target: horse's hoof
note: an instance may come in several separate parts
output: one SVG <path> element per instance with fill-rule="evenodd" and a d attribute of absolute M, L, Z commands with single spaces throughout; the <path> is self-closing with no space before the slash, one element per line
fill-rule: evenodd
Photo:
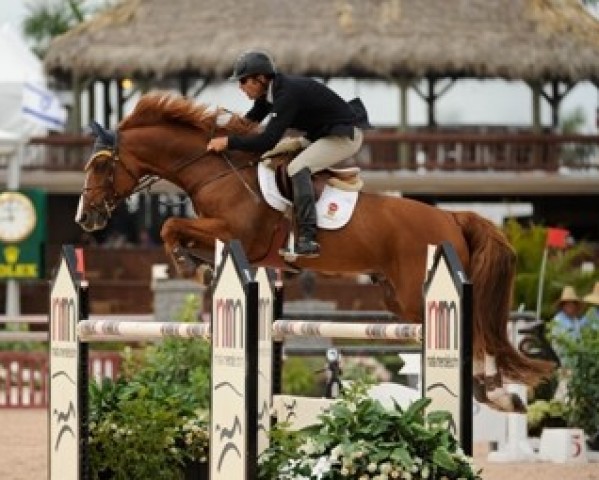
<path fill-rule="evenodd" d="M 511 393 L 511 399 L 513 407 L 512 413 L 517 413 L 526 414 L 527 412 L 527 407 L 526 405 L 520 397 L 520 396 L 515 393 Z"/>
<path fill-rule="evenodd" d="M 523 414 L 527 413 L 527 407 L 519 396 L 514 393 L 508 392 L 501 388 L 500 391 L 487 392 L 488 401 L 486 405 L 496 410 L 508 413 L 514 413 Z"/>
<path fill-rule="evenodd" d="M 196 264 L 190 256 L 179 248 L 173 250 L 173 258 L 175 262 L 178 271 L 181 276 L 185 278 L 191 278 L 195 275 L 196 269 Z"/>
<path fill-rule="evenodd" d="M 476 401 L 482 404 L 486 404 L 489 401 L 486 394 L 486 390 L 484 380 L 479 376 L 475 376 L 473 379 L 473 395 Z"/>
<path fill-rule="evenodd" d="M 214 278 L 214 270 L 210 265 L 203 264 L 197 267 L 195 276 L 197 281 L 203 286 L 207 286 L 211 285 Z"/>

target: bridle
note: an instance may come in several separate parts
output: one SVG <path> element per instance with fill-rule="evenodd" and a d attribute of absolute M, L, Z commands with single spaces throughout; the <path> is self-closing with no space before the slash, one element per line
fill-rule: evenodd
<path fill-rule="evenodd" d="M 85 170 L 93 168 L 95 161 L 101 157 L 107 157 L 107 167 L 109 171 L 102 183 L 95 185 L 84 185 L 81 194 L 83 198 L 90 192 L 102 188 L 106 193 L 101 204 L 90 201 L 88 205 L 90 209 L 98 211 L 102 208 L 110 214 L 121 201 L 136 193 L 143 191 L 149 192 L 152 186 L 162 178 L 156 175 L 145 175 L 139 178 L 120 157 L 118 147 L 118 131 L 115 131 L 112 146 L 101 143 L 94 147 L 95 151 L 87 162 Z M 224 151 L 219 153 L 229 168 L 206 180 L 198 182 L 191 187 L 188 195 L 191 196 L 209 184 L 214 182 L 231 174 L 236 174 L 240 180 L 255 200 L 259 201 L 259 196 L 247 183 L 239 173 L 239 170 L 255 166 L 256 162 L 251 161 L 241 166 L 235 166 L 229 157 Z M 116 175 L 119 167 L 132 179 L 135 186 L 130 193 L 117 192 L 115 185 Z M 199 153 L 195 152 L 178 163 L 174 171 L 176 173 L 180 172 L 192 164 L 211 153 L 217 153 L 208 150 L 204 150 Z M 216 125 L 208 137 L 212 138 L 216 129 Z"/>
<path fill-rule="evenodd" d="M 84 198 L 89 192 L 100 189 L 106 192 L 101 205 L 94 202 L 90 201 L 88 205 L 93 210 L 101 210 L 100 205 L 108 213 L 112 212 L 122 200 L 128 197 L 131 193 L 125 194 L 118 192 L 115 187 L 115 181 L 118 167 L 120 166 L 123 170 L 133 181 L 136 186 L 132 193 L 148 188 L 159 179 L 147 179 L 151 181 L 147 185 L 144 179 L 140 180 L 126 164 L 121 160 L 118 150 L 118 132 L 115 132 L 115 136 L 113 145 L 107 145 L 103 143 L 93 148 L 96 150 L 88 161 L 85 168 L 86 171 L 93 168 L 98 158 L 103 157 L 108 157 L 106 168 L 109 170 L 102 183 L 94 185 L 87 185 L 87 179 L 83 187 L 81 196 Z"/>

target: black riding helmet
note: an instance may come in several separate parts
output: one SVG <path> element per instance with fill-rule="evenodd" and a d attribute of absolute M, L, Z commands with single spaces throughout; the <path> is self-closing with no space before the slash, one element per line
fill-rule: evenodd
<path fill-rule="evenodd" d="M 254 75 L 263 75 L 272 76 L 277 72 L 273 60 L 266 53 L 258 51 L 250 51 L 242 54 L 237 60 L 235 64 L 233 73 L 229 79 L 237 81 L 242 78 Z"/>

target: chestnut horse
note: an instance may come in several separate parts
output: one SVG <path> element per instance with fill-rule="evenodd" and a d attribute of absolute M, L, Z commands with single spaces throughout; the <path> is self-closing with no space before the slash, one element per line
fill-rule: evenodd
<path fill-rule="evenodd" d="M 207 142 L 215 135 L 247 134 L 261 128 L 243 117 L 195 103 L 181 96 L 165 93 L 150 93 L 140 99 L 133 112 L 122 121 L 115 133 L 95 124 L 93 128 L 97 138 L 92 155 L 85 168 L 86 176 L 76 220 L 87 232 L 104 228 L 115 206 L 135 191 L 140 190 L 149 178 L 166 179 L 185 191 L 193 203 L 197 218 L 170 218 L 165 221 L 161 233 L 165 248 L 182 275 L 192 277 L 196 272 L 197 256 L 209 262 L 213 257 L 215 240 L 240 239 L 251 263 L 280 266 L 281 261 L 273 260 L 272 252 L 285 220 L 284 214 L 270 207 L 261 195 L 257 178 L 258 155 L 244 152 L 215 153 L 206 151 Z M 450 212 L 408 199 L 372 193 L 360 193 L 353 216 L 346 226 L 337 230 L 321 230 L 317 232 L 322 254 L 317 258 L 298 258 L 293 267 L 331 273 L 366 273 L 381 280 L 388 294 L 387 306 L 405 322 L 422 322 L 422 293 L 428 245 L 448 241 L 453 245 L 473 285 L 475 389 L 478 399 L 502 410 L 519 411 L 524 407 L 502 387 L 502 380 L 507 379 L 532 385 L 548 374 L 551 365 L 523 357 L 513 348 L 507 337 L 507 326 L 515 269 L 515 254 L 500 230 L 487 220 L 472 212 Z"/>

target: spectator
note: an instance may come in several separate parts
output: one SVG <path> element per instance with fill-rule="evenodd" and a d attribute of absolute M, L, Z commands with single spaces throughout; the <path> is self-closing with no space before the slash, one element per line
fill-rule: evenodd
<path fill-rule="evenodd" d="M 558 370 L 558 385 L 553 398 L 561 400 L 565 400 L 567 394 L 569 377 L 567 347 L 565 347 L 569 341 L 580 338 L 580 330 L 585 325 L 586 321 L 585 317 L 581 315 L 583 310 L 583 303 L 572 286 L 565 286 L 557 303 L 558 310 L 551 322 L 550 337 L 552 341 L 552 347 L 559 359 L 559 363 L 562 368 Z"/>
<path fill-rule="evenodd" d="M 575 290 L 572 286 L 565 286 L 562 291 L 561 296 L 557 303 L 558 310 L 556 314 L 553 318 L 553 333 L 556 334 L 566 333 L 575 337 L 579 337 L 581 328 L 585 325 L 586 319 L 582 314 L 583 301 L 578 296 Z"/>
<path fill-rule="evenodd" d="M 599 282 L 596 282 L 592 292 L 586 295 L 583 299 L 585 303 L 590 304 L 589 308 L 585 314 L 585 320 L 587 324 L 594 325 L 597 329 L 599 326 Z"/>

